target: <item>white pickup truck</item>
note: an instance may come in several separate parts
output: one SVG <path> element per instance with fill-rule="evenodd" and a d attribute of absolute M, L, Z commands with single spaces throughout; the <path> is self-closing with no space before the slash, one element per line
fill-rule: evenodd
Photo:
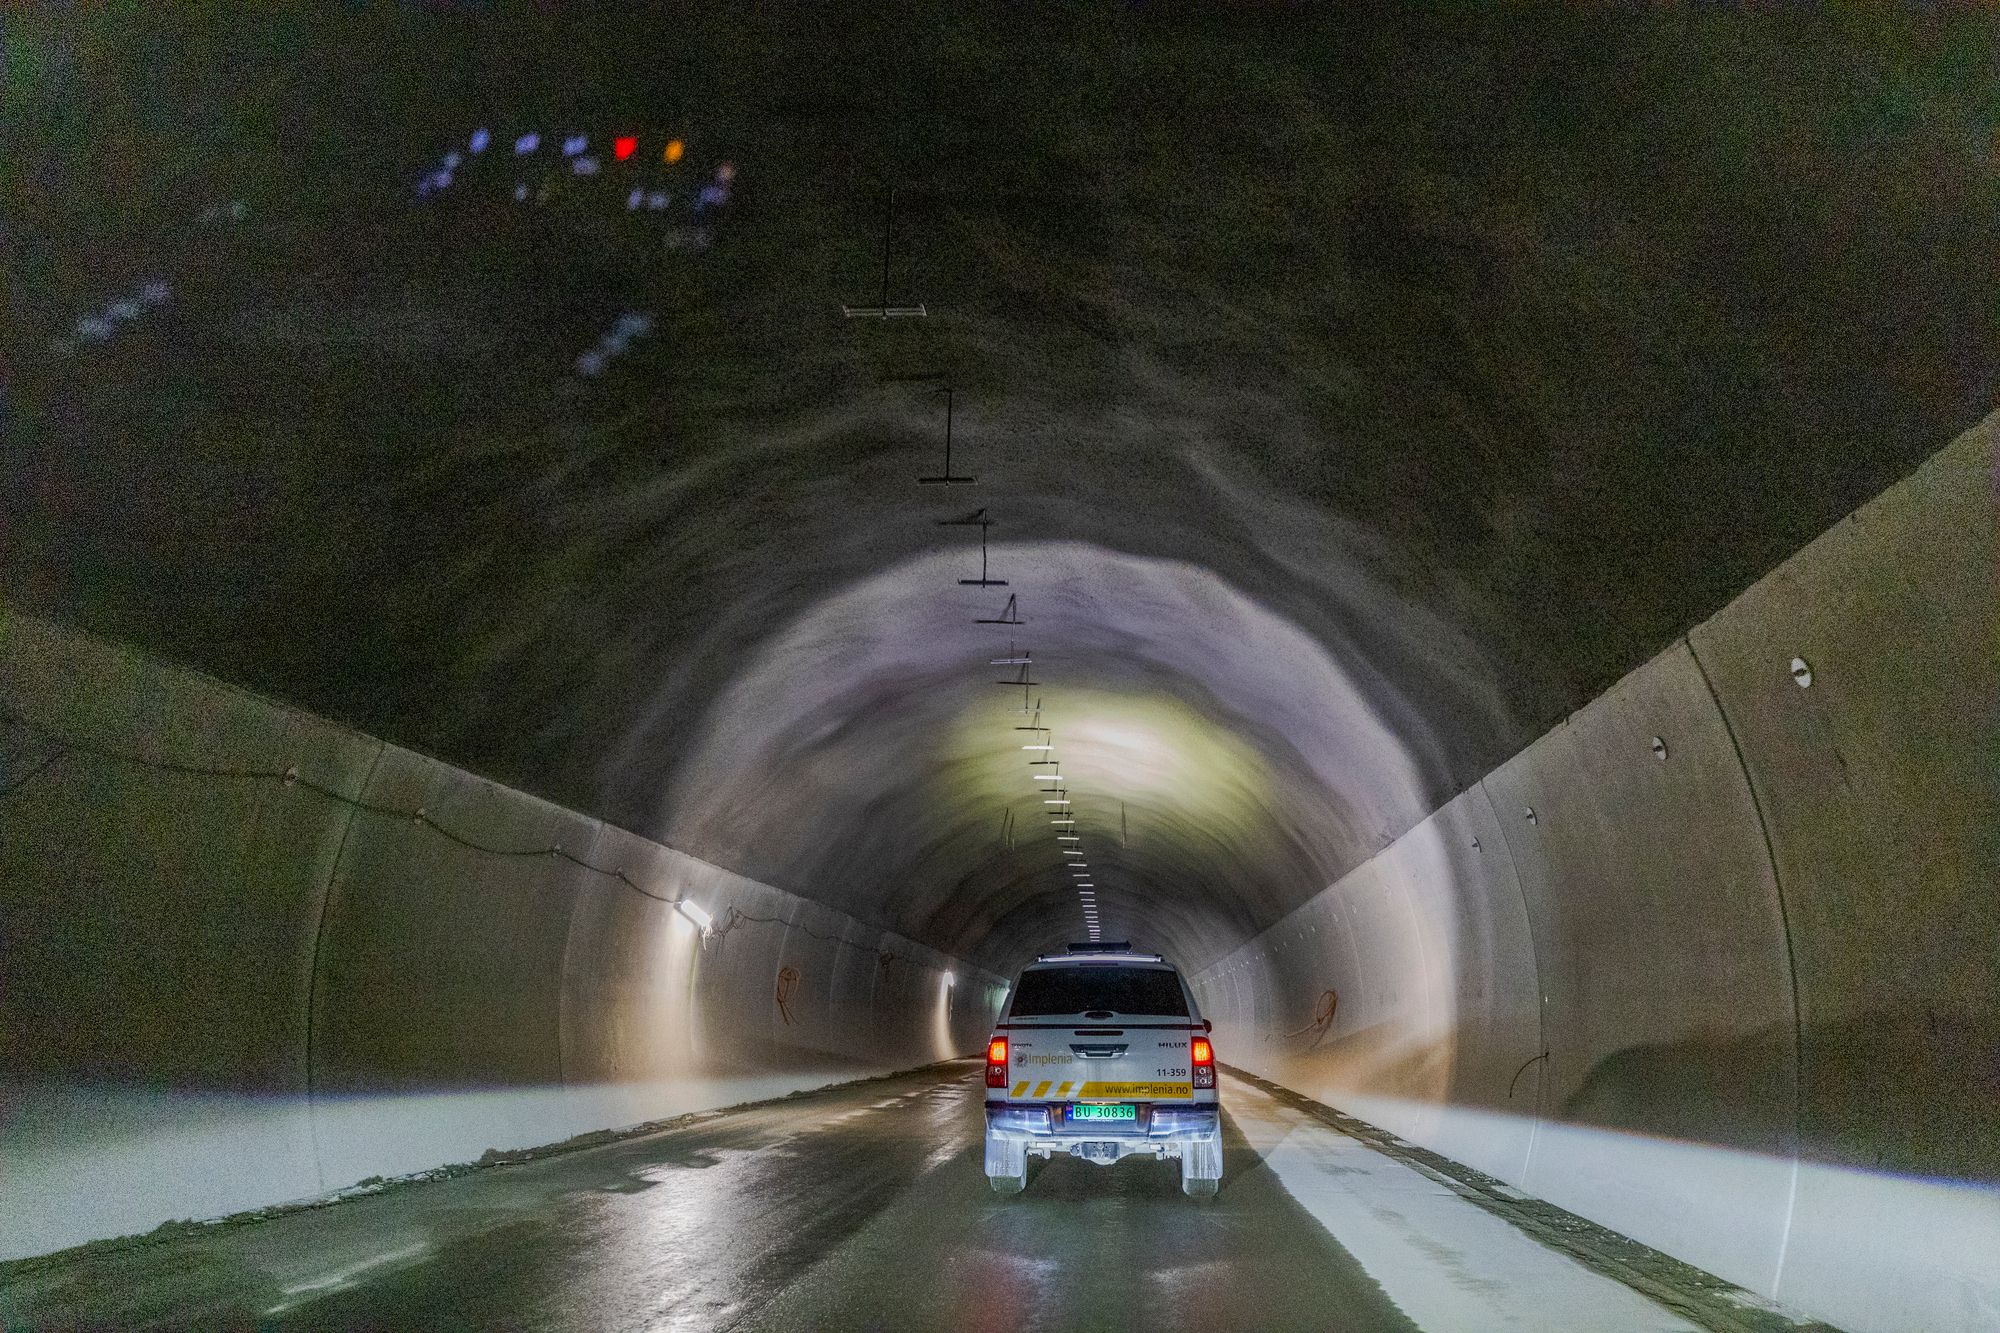
<path fill-rule="evenodd" d="M 1222 1160 L 1214 1051 L 1209 1031 L 1179 973 L 1157 955 L 1133 953 L 1121 945 L 1074 945 L 1064 954 L 1042 955 L 1019 976 L 989 1040 L 986 1056 L 986 1173 L 995 1192 L 1018 1193 L 1027 1183 L 1027 1157 L 1064 1153 L 1105 1166 L 1134 1155 L 1180 1160 L 1183 1192 L 1194 1198 L 1211 1198 L 1219 1188 Z"/>

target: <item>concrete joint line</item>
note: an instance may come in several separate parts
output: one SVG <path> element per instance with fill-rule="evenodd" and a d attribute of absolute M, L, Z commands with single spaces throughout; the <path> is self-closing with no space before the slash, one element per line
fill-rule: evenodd
<path fill-rule="evenodd" d="M 347 846 L 361 809 L 355 802 L 343 802 L 345 818 L 339 843 L 320 894 L 309 967 L 305 1022 L 305 1055 L 307 1090 L 307 1121 L 312 1144 L 314 1168 L 322 1193 L 327 1187 L 318 1134 L 319 1089 L 316 1010 L 319 994 L 321 948 L 329 919 L 333 894 L 338 881 Z M 386 741 L 374 740 L 374 750 L 360 788 L 364 796 L 370 789 L 381 760 L 388 747 Z"/>
<path fill-rule="evenodd" d="M 1547 1031 L 1547 993 L 1540 967 L 1536 923 L 1522 884 L 1520 866 L 1507 831 L 1508 821 L 1502 818 L 1484 779 L 1475 783 L 1500 833 L 1508 871 L 1513 877 L 1527 935 L 1535 984 L 1537 1031 L 1537 1052 L 1522 1066 L 1535 1065 L 1535 1100 L 1528 1145 L 1522 1161 L 1521 1178 L 1524 1185 L 1530 1179 L 1544 1115 L 1544 1101 L 1547 1088 L 1550 1052 Z"/>
<path fill-rule="evenodd" d="M 1792 1112 L 1793 1140 L 1784 1224 L 1769 1289 L 1765 1294 L 1776 1300 L 1785 1266 L 1795 1213 L 1800 1166 L 1800 1139 L 1802 1118 L 1804 1049 L 1796 953 L 1785 890 L 1762 801 L 1732 721 L 1689 633 L 1682 638 L 1727 735 L 1753 809 L 1774 886 L 1785 949 L 1788 988 L 1793 1024 L 1794 1054 Z"/>

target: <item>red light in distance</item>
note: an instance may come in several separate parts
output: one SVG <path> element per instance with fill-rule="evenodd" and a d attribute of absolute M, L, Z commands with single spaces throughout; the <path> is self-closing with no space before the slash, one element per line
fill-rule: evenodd
<path fill-rule="evenodd" d="M 622 161 L 631 157 L 635 153 L 638 143 L 637 136 L 617 136 L 613 142 L 614 152 L 616 159 Z"/>

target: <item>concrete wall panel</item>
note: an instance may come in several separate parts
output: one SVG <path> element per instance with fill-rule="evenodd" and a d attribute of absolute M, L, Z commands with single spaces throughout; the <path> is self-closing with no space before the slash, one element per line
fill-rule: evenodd
<path fill-rule="evenodd" d="M 633 1124 L 707 1104 L 697 1098 L 682 1106 L 674 1093 L 704 1073 L 692 1042 L 693 986 L 700 930 L 666 901 L 678 893 L 680 863 L 688 858 L 616 827 L 604 826 L 595 845 L 595 864 L 625 871 L 638 889 L 604 876 L 582 886 L 576 899 L 565 947 L 561 1012 L 562 1075 L 576 1113 L 576 1131 Z"/>
<path fill-rule="evenodd" d="M 320 1193 L 371 1176 L 405 1172 L 972 1052 L 992 1020 L 1001 980 L 804 900 L 431 760 L 66 630 L 11 615 L 0 628 L 0 723 L 6 728 L 0 812 L 0 924 L 6 932 L 0 1025 L 9 1074 L 0 1091 L 0 1137 L 8 1161 L 0 1207 L 0 1259 Z M 724 922 L 730 905 L 761 918 L 704 941 L 680 913 L 607 875 L 545 852 L 554 845 L 668 898 L 688 896 Z M 775 1004 L 778 971 L 799 969 L 788 1025 Z M 889 986 L 867 978 L 882 951 L 896 954 Z M 161 763 L 230 770 L 233 776 L 166 771 Z"/>
<path fill-rule="evenodd" d="M 1983 1310 L 1987 1320 L 2000 1319 L 1991 1255 L 2000 1254 L 2000 1196 L 1958 1193 L 1941 1209 L 1923 1177 L 2000 1183 L 2000 1109 L 1992 1055 L 2000 1046 L 2000 677 L 2000 556 L 1995 540 L 1994 425 L 1987 422 L 1829 532 L 1690 635 L 1738 738 L 1763 812 L 1790 921 L 1800 1000 L 1802 1170 L 1780 1295 L 1813 1302 L 1838 1320 L 1866 1326 L 1890 1310 Z M 1919 1238 L 1920 1263 L 1855 1263 L 1856 1252 L 1882 1254 L 1871 1234 L 1893 1229 Z M 1977 1236 L 1987 1246 L 1984 1282 L 1938 1264 Z M 1809 687 L 1793 678 L 1794 657 L 1811 669 Z"/>
<path fill-rule="evenodd" d="M 1580 1132 L 1539 1132 L 1524 1187 L 1753 1288 L 1768 1288 L 1784 1245 L 1794 1098 L 1790 979 L 1782 921 L 1756 811 L 1728 735 L 1687 649 L 1679 645 L 1630 676 L 1484 780 L 1517 863 L 1537 937 L 1548 1059 L 1541 1063 L 1543 1114 Z M 1706 1177 L 1682 1156 L 1636 1151 L 1631 1135 L 1739 1148 L 1759 1159 L 1717 1158 Z M 1713 1224 L 1720 1210 L 1734 1219 L 1726 1233 Z"/>
<path fill-rule="evenodd" d="M 330 1183 L 408 1171 L 561 1138 L 560 990 L 564 946 L 575 896 L 595 890 L 595 874 L 544 850 L 558 846 L 587 861 L 595 854 L 596 822 L 391 746 L 385 753 L 365 796 L 369 804 L 395 811 L 425 810 L 425 819 L 361 812 L 341 860 L 327 908 L 312 1010 L 315 1111 L 322 1163 Z M 529 855 L 492 855 L 462 844 L 461 838 L 488 848 L 542 850 Z"/>
<path fill-rule="evenodd" d="M 8 614 L 0 624 L 0 704 L 10 713 L 0 785 L 0 1147 L 7 1163 L 0 1209 L 0 1256 L 102 1236 L 132 1209 L 158 1220 L 179 1210 L 212 1215 L 320 1188 L 307 1113 L 306 1000 L 322 893 L 348 825 L 348 808 L 278 776 L 294 767 L 304 782 L 358 795 L 381 744 L 31 619 Z M 164 769 L 161 764 L 231 771 L 229 778 Z M 109 758 L 99 748 L 149 762 Z"/>
<path fill-rule="evenodd" d="M 1987 1328 L 2000 1321 L 2000 1100 L 1993 1096 L 1992 1057 L 2000 1039 L 2000 546 L 1995 537 L 1996 416 L 1794 557 L 1721 612 L 1310 903 L 1195 978 L 1225 1058 L 1311 1093 L 1759 1291 L 1855 1330 Z M 1404 1064 L 1352 1057 L 1360 1037 L 1385 1050 L 1436 1028 L 1438 990 L 1417 979 L 1449 968 L 1449 1089 L 1427 1102 Z M 1337 1021 L 1303 1050 L 1291 1036 L 1321 978 L 1341 991 Z M 1794 682 L 1792 657 L 1811 665 L 1811 687 Z M 1400 920 L 1385 905 L 1395 885 L 1408 909 Z"/>

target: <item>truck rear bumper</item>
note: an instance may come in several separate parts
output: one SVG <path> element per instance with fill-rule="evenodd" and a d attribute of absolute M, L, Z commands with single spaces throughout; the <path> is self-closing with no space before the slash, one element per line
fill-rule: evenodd
<path fill-rule="evenodd" d="M 1157 1144 L 1213 1141 L 1220 1137 L 1220 1107 L 1214 1103 L 1168 1105 L 1140 1103 L 1137 1120 L 1126 1122 L 1070 1122 L 1063 1103 L 1021 1104 L 986 1102 L 988 1137 L 1031 1144 L 1037 1152 L 1047 1149 L 1067 1152 L 1076 1144 L 1116 1143 L 1130 1146 L 1120 1151 L 1154 1151 Z"/>

